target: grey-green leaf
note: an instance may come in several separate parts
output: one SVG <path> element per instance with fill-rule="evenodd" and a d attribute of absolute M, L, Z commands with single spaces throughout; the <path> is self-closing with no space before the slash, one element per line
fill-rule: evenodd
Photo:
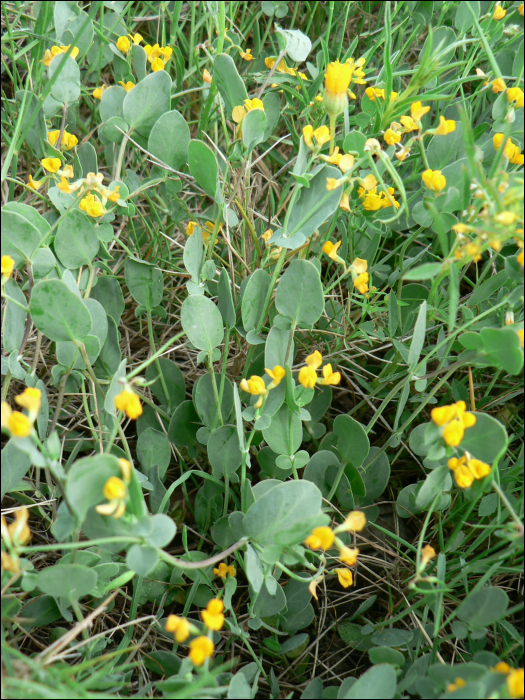
<path fill-rule="evenodd" d="M 92 320 L 90 312 L 82 300 L 70 290 L 63 281 L 56 279 L 42 281 L 36 284 L 31 295 L 30 306 L 31 317 L 35 326 L 39 330 L 51 340 L 58 341 L 81 340 L 91 332 L 92 326 Z"/>

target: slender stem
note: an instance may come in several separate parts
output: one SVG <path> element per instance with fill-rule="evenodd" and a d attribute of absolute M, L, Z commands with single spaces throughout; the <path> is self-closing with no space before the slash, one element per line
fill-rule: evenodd
<path fill-rule="evenodd" d="M 215 374 L 213 367 L 213 363 L 210 354 L 208 354 L 208 366 L 212 380 L 212 385 L 216 407 L 218 419 L 221 426 L 224 424 L 222 414 L 221 407 Z"/>
<path fill-rule="evenodd" d="M 332 156 L 334 151 L 335 141 L 335 128 L 336 118 L 335 116 L 331 114 L 330 117 L 330 146 L 329 155 Z"/>
<path fill-rule="evenodd" d="M 66 383 L 71 369 L 68 369 L 62 376 L 60 383 L 58 396 L 55 410 L 49 432 L 50 435 L 54 431 L 58 422 L 61 409 L 64 397 Z"/>
<path fill-rule="evenodd" d="M 158 358 L 155 358 L 155 365 L 160 376 L 160 380 L 162 388 L 164 392 L 169 410 L 171 410 L 171 399 L 162 370 L 160 363 Z M 154 335 L 153 331 L 152 318 L 151 310 L 147 309 L 147 318 L 148 332 L 150 344 L 151 352 L 154 357 L 156 350 L 154 340 Z"/>
<path fill-rule="evenodd" d="M 492 486 L 494 490 L 500 498 L 503 503 L 507 509 L 511 517 L 514 521 L 518 527 L 521 533 L 523 533 L 523 524 L 514 510 L 511 504 L 506 495 L 502 490 L 500 486 L 493 479 Z"/>
<path fill-rule="evenodd" d="M 42 335 L 41 331 L 37 331 L 37 336 L 34 354 L 31 367 L 31 375 L 33 376 L 35 375 L 39 357 L 42 340 Z"/>
<path fill-rule="evenodd" d="M 346 467 L 346 462 L 342 461 L 335 479 L 333 483 L 327 498 L 328 503 L 329 501 L 330 503 L 338 487 L 344 473 L 345 465 Z"/>

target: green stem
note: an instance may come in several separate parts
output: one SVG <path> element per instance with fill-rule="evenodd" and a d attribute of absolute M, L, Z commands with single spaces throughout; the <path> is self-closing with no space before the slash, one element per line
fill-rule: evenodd
<path fill-rule="evenodd" d="M 155 358 L 155 365 L 158 372 L 162 388 L 164 392 L 168 406 L 168 410 L 171 410 L 171 399 L 162 370 L 160 363 L 158 358 Z M 147 309 L 147 318 L 148 332 L 152 357 L 156 354 L 152 321 L 152 317 L 151 310 Z"/>
<path fill-rule="evenodd" d="M 207 358 L 209 371 L 212 379 L 212 384 L 217 414 L 219 422 L 222 427 L 224 424 L 222 414 L 221 407 L 215 374 L 213 367 L 213 363 L 211 358 L 211 354 L 209 353 Z"/>

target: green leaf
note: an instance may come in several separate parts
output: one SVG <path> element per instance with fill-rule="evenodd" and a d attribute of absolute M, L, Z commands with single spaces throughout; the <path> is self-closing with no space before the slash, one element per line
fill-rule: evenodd
<path fill-rule="evenodd" d="M 92 592 L 96 585 L 98 577 L 95 569 L 78 564 L 57 564 L 45 568 L 37 574 L 37 586 L 45 593 L 52 595 L 56 598 L 64 598 L 69 602 L 78 600 Z"/>
<path fill-rule="evenodd" d="M 1 491 L 2 500 L 6 493 L 15 488 L 24 477 L 31 467 L 31 461 L 28 455 L 16 447 L 14 442 L 11 439 L 2 450 Z"/>
<path fill-rule="evenodd" d="M 140 434 L 137 443 L 137 456 L 140 462 L 143 472 L 147 474 L 149 469 L 154 465 L 159 466 L 159 476 L 161 480 L 164 478 L 171 459 L 171 450 L 168 438 L 164 433 L 149 427 Z"/>
<path fill-rule="evenodd" d="M 382 700 L 389 700 L 395 697 L 397 683 L 396 672 L 392 666 L 386 663 L 373 666 L 366 672 L 354 683 L 346 694 L 341 697 L 363 700 L 373 699 Z"/>
<path fill-rule="evenodd" d="M 82 266 L 91 264 L 99 249 L 99 240 L 94 226 L 90 218 L 83 211 L 72 209 L 67 216 L 61 219 L 58 225 L 54 245 L 57 256 L 64 267 L 71 269 L 76 269 Z"/>
<path fill-rule="evenodd" d="M 127 123 L 141 135 L 147 137 L 160 117 L 170 110 L 170 103 L 171 79 L 167 71 L 161 70 L 150 74 L 127 93 L 123 103 L 123 116 Z"/>
<path fill-rule="evenodd" d="M 27 313 L 28 312 L 6 299 L 3 327 L 3 349 L 6 353 L 10 353 L 16 350 L 18 356 L 18 349 L 20 348 L 24 335 Z M 20 289 L 14 279 L 9 279 L 4 288 L 7 295 L 17 301 L 24 306 L 26 306 L 26 297 Z"/>
<path fill-rule="evenodd" d="M 339 169 L 326 165 L 310 181 L 310 185 L 308 189 L 303 188 L 298 199 L 294 205 L 289 220 L 287 233 L 290 237 L 299 232 L 307 238 L 336 211 L 341 198 L 342 188 L 338 188 L 330 191 L 326 189 L 327 178 L 339 178 L 341 174 Z M 277 241 L 275 245 L 281 245 Z"/>
<path fill-rule="evenodd" d="M 197 183 L 210 197 L 215 199 L 218 188 L 218 167 L 216 157 L 212 150 L 203 141 L 192 139 L 189 144 L 188 159 L 190 172 L 197 182 Z"/>
<path fill-rule="evenodd" d="M 260 109 L 253 109 L 247 113 L 242 122 L 242 138 L 243 144 L 249 156 L 254 147 L 261 143 L 264 139 L 266 127 L 266 115 L 264 111 Z"/>
<path fill-rule="evenodd" d="M 179 367 L 171 360 L 161 357 L 158 361 L 168 392 L 170 405 L 173 410 L 184 401 L 186 392 L 185 382 L 184 377 Z M 168 405 L 168 397 L 166 397 L 160 377 L 149 387 L 161 405 Z M 149 365 L 146 370 L 146 377 L 147 381 L 151 381 L 160 374 L 159 373 L 157 362 Z"/>
<path fill-rule="evenodd" d="M 246 548 L 244 562 L 245 560 L 245 569 L 248 580 L 255 593 L 259 593 L 263 585 L 264 580 L 264 576 L 260 560 L 254 549 L 247 543 Z"/>
<path fill-rule="evenodd" d="M 194 385 L 193 392 L 193 400 L 195 408 L 202 422 L 207 426 L 211 428 L 217 425 L 217 410 L 212 378 L 211 374 L 208 373 L 201 376 Z M 221 411 L 223 422 L 228 422 L 233 409 L 233 387 L 231 381 L 225 376 L 223 395 L 221 405 Z M 222 380 L 220 373 L 215 373 L 215 379 L 218 391 Z"/>
<path fill-rule="evenodd" d="M 261 545 L 279 544 L 289 536 L 287 544 L 291 546 L 304 540 L 313 526 L 311 521 L 316 520 L 317 524 L 324 524 L 326 520 L 321 512 L 322 499 L 320 490 L 311 482 L 300 480 L 294 480 L 278 484 L 270 489 L 250 506 L 243 520 L 243 529 L 248 536 Z M 277 535 L 280 541 L 276 542 Z"/>
<path fill-rule="evenodd" d="M 461 443 L 461 448 L 467 451 L 474 457 L 489 464 L 493 462 L 500 453 L 504 450 L 508 440 L 506 429 L 499 421 L 488 414 L 475 412 L 476 424 L 472 427 L 465 430 L 465 435 Z"/>
<path fill-rule="evenodd" d="M 90 297 L 99 301 L 104 308 L 107 315 L 112 317 L 118 327 L 121 317 L 125 307 L 124 299 L 120 285 L 117 279 L 107 275 L 103 275 L 98 278 L 96 286 L 92 288 Z"/>
<path fill-rule="evenodd" d="M 174 445 L 187 447 L 196 443 L 196 433 L 201 424 L 199 417 L 194 408 L 192 401 L 183 401 L 176 409 L 170 421 L 168 431 L 168 438 Z"/>
<path fill-rule="evenodd" d="M 369 657 L 372 664 L 389 663 L 387 664 L 395 665 L 400 667 L 404 665 L 405 659 L 404 654 L 396 649 L 386 647 L 374 647 L 369 650 Z"/>
<path fill-rule="evenodd" d="M 13 258 L 17 266 L 26 261 L 30 260 L 40 245 L 41 233 L 38 228 L 19 211 L 6 210 L 5 206 L 2 211 L 1 243 L 2 255 L 8 255 Z"/>
<path fill-rule="evenodd" d="M 223 319 L 225 326 L 230 330 L 235 326 L 236 320 L 235 308 L 234 307 L 231 286 L 231 282 L 228 273 L 225 269 L 222 269 L 219 279 L 218 286 L 218 307 Z"/>
<path fill-rule="evenodd" d="M 275 304 L 279 313 L 289 318 L 299 326 L 305 326 L 315 324 L 320 317 L 324 309 L 324 300 L 322 286 L 317 268 L 310 261 L 295 259 L 290 264 L 278 285 Z"/>
<path fill-rule="evenodd" d="M 104 90 L 100 103 L 100 117 L 105 123 L 114 118 L 124 118 L 123 103 L 128 93 L 118 84 Z M 90 171 L 86 171 L 85 175 Z"/>
<path fill-rule="evenodd" d="M 152 524 L 152 531 L 147 537 L 148 544 L 154 547 L 165 547 L 169 545 L 175 536 L 177 529 L 175 522 L 168 516 L 164 514 L 156 514 L 150 517 Z"/>
<path fill-rule="evenodd" d="M 471 1 L 467 0 L 458 4 L 455 19 L 454 21 L 456 29 L 463 34 L 467 32 L 472 27 L 474 20 L 469 7 L 473 10 L 476 17 L 479 18 L 480 14 L 480 2 L 476 0 Z"/>
<path fill-rule="evenodd" d="M 162 115 L 154 125 L 149 136 L 148 145 L 148 149 L 151 154 L 155 156 L 163 163 L 169 166 L 175 170 L 179 170 L 188 161 L 188 150 L 190 139 L 190 131 L 186 121 L 180 112 L 176 110 L 172 110 Z"/>
<path fill-rule="evenodd" d="M 81 87 L 80 82 L 80 70 L 76 60 L 69 56 L 58 55 L 50 64 L 48 70 L 49 79 L 51 80 L 56 72 L 60 69 L 60 74 L 51 89 L 51 96 L 56 100 L 62 104 L 67 104 L 72 107 L 79 100 Z"/>
<path fill-rule="evenodd" d="M 44 141 L 47 137 L 47 132 L 44 114 L 41 103 L 37 96 L 29 91 L 25 99 L 25 108 L 20 133 L 24 133 L 29 120 L 32 118 L 35 111 L 38 113 L 26 136 L 25 140 L 35 155 L 38 159 L 45 158 Z M 25 90 L 18 90 L 15 94 L 15 99 L 19 106 L 24 98 Z M 22 116 L 19 110 L 20 117 Z"/>
<path fill-rule="evenodd" d="M 92 327 L 92 317 L 87 307 L 81 299 L 69 289 L 63 281 L 55 279 L 41 281 L 35 285 L 31 294 L 30 307 L 31 317 L 36 328 L 50 339 L 56 341 L 81 340 L 91 333 Z"/>
<path fill-rule="evenodd" d="M 347 461 L 355 467 L 360 467 L 364 462 L 370 451 L 370 445 L 368 437 L 362 425 L 350 416 L 342 414 L 336 417 L 334 423 L 333 430 L 338 439 L 337 445 L 343 459 Z"/>
<path fill-rule="evenodd" d="M 359 470 L 362 479 L 366 490 L 366 497 L 356 499 L 359 505 L 366 505 L 370 504 L 377 498 L 383 494 L 388 484 L 390 477 L 390 465 L 388 457 L 384 451 L 376 458 L 377 453 L 381 450 L 377 447 L 372 447 L 368 456 Z"/>
<path fill-rule="evenodd" d="M 427 476 L 417 494 L 416 503 L 418 509 L 423 510 L 427 508 L 438 494 L 445 490 L 448 490 L 445 485 L 446 479 L 450 475 L 450 471 L 447 466 L 441 466 L 431 471 Z"/>
<path fill-rule="evenodd" d="M 183 257 L 184 266 L 191 276 L 192 282 L 198 285 L 200 281 L 200 273 L 204 255 L 202 231 L 200 227 L 196 226 L 192 235 L 187 238 L 184 248 Z"/>
<path fill-rule="evenodd" d="M 279 409 L 272 417 L 270 426 L 262 431 L 265 440 L 272 450 L 278 454 L 293 455 L 300 447 L 302 440 L 302 427 L 301 420 L 297 412 L 292 411 L 288 408 L 287 404 L 283 404 Z"/>
<path fill-rule="evenodd" d="M 502 329 L 486 328 L 481 329 L 480 337 L 483 344 L 483 350 L 490 359 L 496 366 L 500 366 L 508 373 L 515 376 L 521 372 L 523 365 L 523 351 L 521 350 L 519 338 L 517 332 L 511 328 L 507 327 Z"/>
<path fill-rule="evenodd" d="M 265 302 L 267 293 L 270 286 L 271 279 L 269 274 L 264 270 L 258 269 L 249 276 L 242 298 L 241 314 L 245 331 L 255 330 L 263 319 L 261 318 L 265 308 Z"/>
<path fill-rule="evenodd" d="M 212 433 L 207 445 L 208 457 L 213 470 L 213 475 L 219 478 L 225 475 L 232 476 L 242 463 L 242 455 L 239 446 L 239 442 L 236 430 L 233 426 L 223 426 Z M 232 404 L 233 402 L 233 390 L 232 392 Z"/>
<path fill-rule="evenodd" d="M 231 56 L 224 54 L 219 54 L 215 59 L 213 65 L 215 82 L 220 93 L 224 100 L 226 109 L 226 116 L 230 120 L 234 107 L 243 105 L 248 96 L 245 85 L 238 72 Z"/>
<path fill-rule="evenodd" d="M 504 285 L 508 278 L 508 274 L 506 270 L 501 270 L 499 273 L 491 277 L 476 288 L 466 303 L 470 308 L 478 305 L 485 301 L 500 290 Z"/>
<path fill-rule="evenodd" d="M 412 339 L 409 351 L 408 361 L 409 367 L 414 367 L 418 362 L 425 342 L 426 328 L 426 317 L 427 305 L 426 301 L 422 301 L 420 307 L 415 325 Z"/>
<path fill-rule="evenodd" d="M 469 625 L 470 629 L 480 629 L 504 618 L 509 604 L 509 599 L 507 593 L 501 588 L 493 586 L 488 586 L 468 595 L 466 599 L 460 605 L 456 616 L 462 621 Z"/>
<path fill-rule="evenodd" d="M 192 295 L 186 298 L 181 308 L 181 324 L 188 337 L 189 341 L 198 349 L 210 352 L 222 342 L 224 334 L 224 330 L 221 315 L 216 305 L 209 299 L 203 296 Z"/>
<path fill-rule="evenodd" d="M 134 571 L 139 575 L 144 576 L 151 572 L 157 564 L 159 557 L 158 549 L 149 545 L 145 545 L 133 544 L 128 551 L 126 558 L 126 564 L 130 570 Z"/>
<path fill-rule="evenodd" d="M 422 280 L 431 279 L 437 276 L 442 270 L 442 263 L 426 263 L 418 267 L 413 268 L 403 275 L 403 279 L 412 281 L 415 280 Z"/>
<path fill-rule="evenodd" d="M 145 261 L 127 257 L 125 267 L 125 280 L 133 298 L 138 304 L 143 306 L 150 311 L 161 303 L 164 287 L 164 280 L 162 272 L 154 265 Z"/>

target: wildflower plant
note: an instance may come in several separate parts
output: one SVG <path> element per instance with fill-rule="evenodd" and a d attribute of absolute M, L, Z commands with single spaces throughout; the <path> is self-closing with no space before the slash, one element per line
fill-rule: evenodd
<path fill-rule="evenodd" d="M 524 697 L 518 585 L 523 548 L 522 397 L 518 386 L 523 368 L 523 5 L 518 3 L 368 3 L 249 3 L 88 4 L 6 4 L 3 60 L 12 89 L 5 92 L 2 233 L 2 591 L 2 633 L 7 694 L 129 695 L 137 681 L 153 695 L 246 697 L 283 695 L 361 697 L 373 692 L 379 697 Z M 341 653 L 341 688 L 323 688 L 332 652 Z"/>

